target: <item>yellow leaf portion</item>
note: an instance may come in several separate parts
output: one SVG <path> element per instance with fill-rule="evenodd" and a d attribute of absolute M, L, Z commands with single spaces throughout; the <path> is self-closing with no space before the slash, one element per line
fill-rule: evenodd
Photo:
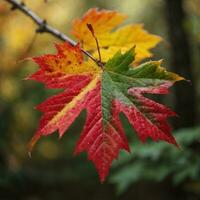
<path fill-rule="evenodd" d="M 185 80 L 185 78 L 177 74 L 172 72 L 168 72 L 165 67 L 162 67 L 161 65 L 163 61 L 164 60 L 159 60 L 161 61 L 151 61 L 151 63 L 156 65 L 158 66 L 155 72 L 156 75 L 156 73 L 160 74 L 164 74 L 162 75 L 169 77 L 167 78 L 171 80 L 169 81 L 175 82 L 183 80 Z"/>
<path fill-rule="evenodd" d="M 121 28 L 116 29 L 126 18 L 126 16 L 119 13 L 115 11 L 99 11 L 96 9 L 91 9 L 84 15 L 82 19 L 74 20 L 72 28 L 72 33 L 82 44 L 84 49 L 94 52 L 93 53 L 96 58 L 98 55 L 96 51 L 97 47 L 94 39 L 91 33 L 87 28 L 87 24 L 91 24 L 94 30 L 96 36 L 99 42 L 102 57 L 102 61 L 105 62 L 113 56 L 116 52 L 120 50 L 124 52 L 131 48 L 131 47 L 136 46 L 136 62 L 138 62 L 145 58 L 148 58 L 152 56 L 150 49 L 154 47 L 161 41 L 161 37 L 151 34 L 144 30 L 143 25 L 139 24 L 131 25 L 127 25 Z"/>
<path fill-rule="evenodd" d="M 129 49 L 134 46 L 136 46 L 136 61 L 139 61 L 145 58 L 148 58 L 152 56 L 151 52 L 149 50 L 154 47 L 161 41 L 161 37 L 151 34 L 144 30 L 142 24 L 138 24 L 134 25 L 127 25 L 112 33 L 110 35 L 109 46 L 112 48 L 108 48 L 108 52 L 111 51 L 115 52 L 121 49 L 123 53 L 124 52 L 125 52 Z"/>
<path fill-rule="evenodd" d="M 70 45 L 69 43 L 63 43 L 61 44 L 56 44 L 56 46 L 58 53 L 55 55 L 46 55 L 41 57 L 35 58 L 34 58 L 37 63 L 43 66 L 47 69 L 48 73 L 56 73 L 60 72 L 69 75 L 91 74 L 95 74 L 99 73 L 100 69 L 94 62 L 92 63 L 88 61 L 84 61 L 83 55 L 82 53 L 79 45 L 75 46 L 75 47 Z"/>
<path fill-rule="evenodd" d="M 91 9 L 81 18 L 83 19 L 77 19 L 73 21 L 72 26 L 72 34 L 83 44 L 83 48 L 87 50 L 91 50 L 96 49 L 96 44 L 94 39 L 91 33 L 87 28 L 87 24 L 91 24 L 95 32 L 95 34 L 99 41 L 100 46 L 102 47 L 106 45 L 107 45 L 106 42 L 109 38 L 109 33 L 120 24 L 128 17 L 115 11 L 111 11 L 103 10 L 99 11 L 96 9 Z"/>

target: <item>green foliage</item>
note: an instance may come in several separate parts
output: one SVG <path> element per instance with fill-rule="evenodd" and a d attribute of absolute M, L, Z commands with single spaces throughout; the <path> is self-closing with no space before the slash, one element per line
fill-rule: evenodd
<path fill-rule="evenodd" d="M 135 150 L 131 157 L 125 154 L 120 155 L 123 158 L 116 162 L 115 163 L 115 172 L 110 181 L 116 184 L 119 192 L 120 193 L 124 192 L 131 184 L 139 181 L 146 180 L 154 181 L 158 182 L 164 180 L 166 177 L 171 176 L 174 185 L 180 184 L 188 180 L 195 181 L 200 178 L 200 158 L 195 146 L 200 140 L 200 127 L 188 129 L 183 129 L 176 132 L 174 134 L 177 139 L 178 143 L 180 144 L 180 148 L 177 148 L 162 142 L 156 143 L 150 142 L 143 146 L 139 141 L 135 147 L 135 140 L 134 143 Z"/>

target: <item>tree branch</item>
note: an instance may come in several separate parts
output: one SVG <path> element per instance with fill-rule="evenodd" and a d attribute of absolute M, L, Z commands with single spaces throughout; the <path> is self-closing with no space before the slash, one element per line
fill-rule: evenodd
<path fill-rule="evenodd" d="M 59 39 L 63 41 L 67 41 L 68 42 L 73 46 L 77 45 L 77 43 L 66 35 L 48 24 L 47 21 L 41 18 L 35 13 L 24 4 L 26 3 L 20 2 L 17 0 L 4 0 L 7 2 L 11 4 L 12 6 L 12 10 L 18 9 L 19 10 L 27 16 L 32 19 L 33 22 L 38 25 L 36 32 L 41 33 L 48 33 Z M 101 61 L 100 61 L 95 58 L 88 52 L 83 49 L 81 49 L 82 52 L 95 62 L 99 66 L 102 64 Z"/>

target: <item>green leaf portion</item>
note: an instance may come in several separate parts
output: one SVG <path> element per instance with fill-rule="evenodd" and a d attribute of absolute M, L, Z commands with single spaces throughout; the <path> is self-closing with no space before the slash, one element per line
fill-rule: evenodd
<path fill-rule="evenodd" d="M 106 71 L 110 71 L 122 73 L 124 71 L 125 73 L 128 69 L 129 71 L 129 65 L 134 61 L 135 57 L 135 52 L 134 48 L 131 48 L 130 50 L 123 54 L 119 51 L 114 55 L 112 59 L 109 60 L 106 64 L 105 69 Z"/>
<path fill-rule="evenodd" d="M 164 68 L 160 67 L 161 61 L 155 61 L 147 62 L 143 64 L 136 67 L 132 67 L 130 63 L 133 63 L 135 56 L 135 52 L 133 47 L 130 50 L 123 54 L 119 51 L 115 54 L 113 58 L 108 61 L 105 66 L 102 77 L 102 108 L 104 125 L 112 118 L 111 111 L 111 105 L 113 98 L 118 100 L 125 105 L 138 107 L 140 103 L 138 101 L 135 97 L 129 94 L 128 91 L 131 88 L 152 88 L 161 85 L 167 81 L 174 82 L 183 79 L 183 78 L 171 72 L 167 72 Z"/>
<path fill-rule="evenodd" d="M 166 68 L 161 67 L 161 61 L 153 61 L 147 62 L 136 67 L 133 67 L 129 65 L 134 61 L 135 53 L 133 48 L 132 48 L 124 54 L 120 53 L 122 52 L 117 52 L 113 58 L 108 61 L 105 67 L 105 71 L 109 73 L 113 80 L 114 81 L 118 83 L 127 84 L 131 87 L 136 87 L 155 86 L 159 85 L 165 81 L 169 81 L 176 82 L 174 81 L 182 80 L 183 78 L 174 73 L 169 72 L 164 69 Z"/>

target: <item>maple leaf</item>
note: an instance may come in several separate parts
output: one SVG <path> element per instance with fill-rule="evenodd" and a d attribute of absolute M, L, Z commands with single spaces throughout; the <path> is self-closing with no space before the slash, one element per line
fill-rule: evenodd
<path fill-rule="evenodd" d="M 98 39 L 103 62 L 107 62 L 111 58 L 112 58 L 117 51 L 120 50 L 124 53 L 129 49 L 134 46 L 136 46 L 136 55 L 135 62 L 139 63 L 138 62 L 145 58 L 148 58 L 152 56 L 149 50 L 157 45 L 161 41 L 161 37 L 151 34 L 144 30 L 142 24 L 133 24 L 124 26 L 120 28 L 116 29 L 128 16 L 122 14 L 115 11 L 100 10 L 94 9 L 90 9 L 81 19 L 77 19 L 73 21 L 72 28 L 72 34 L 81 42 L 84 49 L 90 51 L 94 52 L 94 56 L 97 56 L 96 45 L 95 41 L 94 41 L 93 37 L 87 27 L 87 24 L 91 24 L 94 30 L 95 30 L 95 34 Z"/>
<path fill-rule="evenodd" d="M 82 110 L 86 109 L 87 115 L 85 125 L 75 149 L 76 154 L 86 150 L 88 154 L 88 159 L 94 163 L 98 171 L 101 181 L 105 180 L 112 162 L 118 155 L 121 148 L 129 152 L 129 146 L 121 123 L 119 117 L 119 113 L 122 112 L 126 115 L 139 137 L 143 142 L 149 137 L 155 140 L 164 140 L 170 143 L 177 145 L 176 141 L 171 134 L 171 130 L 167 122 L 167 118 L 176 114 L 168 108 L 149 99 L 143 95 L 147 93 L 156 94 L 166 94 L 170 86 L 176 81 L 182 80 L 183 78 L 173 73 L 167 71 L 160 66 L 161 62 L 148 62 L 133 68 L 130 66 L 134 59 L 135 53 L 133 48 L 122 54 L 119 50 L 101 69 L 96 63 L 84 61 L 79 44 L 74 47 L 67 43 L 56 45 L 58 52 L 56 55 L 46 55 L 32 59 L 39 64 L 40 68 L 36 73 L 28 78 L 42 82 L 49 88 L 63 88 L 64 91 L 48 99 L 36 108 L 44 113 L 40 123 L 39 128 L 29 144 L 30 152 L 38 139 L 42 136 L 46 136 L 58 130 L 60 138 L 63 135 Z"/>

